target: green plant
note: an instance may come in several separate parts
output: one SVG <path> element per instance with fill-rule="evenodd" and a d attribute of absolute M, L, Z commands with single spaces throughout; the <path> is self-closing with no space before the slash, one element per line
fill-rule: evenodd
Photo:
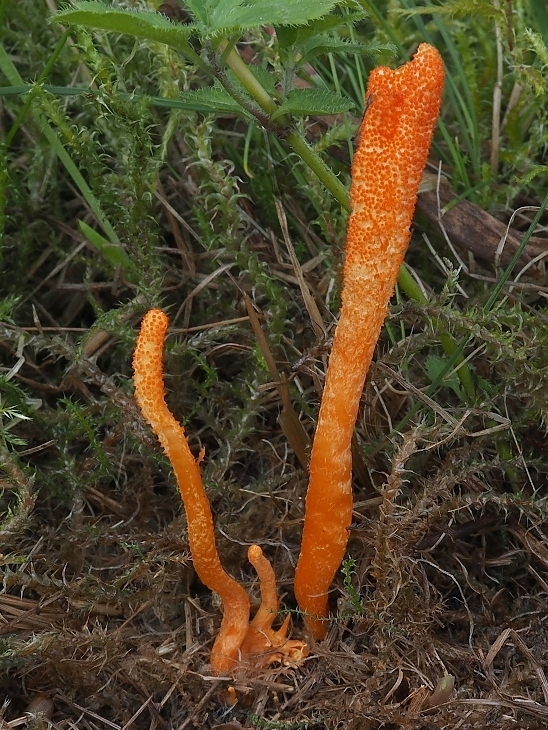
<path fill-rule="evenodd" d="M 352 618 L 364 617 L 366 613 L 366 607 L 363 599 L 359 592 L 354 585 L 354 578 L 356 575 L 356 560 L 350 557 L 343 560 L 341 567 L 341 572 L 343 576 L 343 587 L 346 594 L 346 599 L 340 603 L 339 608 L 340 613 L 344 618 L 347 614 Z"/>

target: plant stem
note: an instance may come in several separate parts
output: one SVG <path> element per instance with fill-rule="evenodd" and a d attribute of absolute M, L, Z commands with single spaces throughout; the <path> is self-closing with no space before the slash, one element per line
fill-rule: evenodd
<path fill-rule="evenodd" d="M 286 141 L 305 163 L 317 176 L 343 208 L 350 211 L 350 203 L 348 191 L 333 172 L 323 160 L 308 144 L 302 135 L 293 129 L 285 135 Z M 262 110 L 270 115 L 277 111 L 278 106 L 261 84 L 251 72 L 234 47 L 226 56 L 225 62 L 237 77 L 242 85 Z M 284 126 L 284 117 L 279 117 L 271 123 L 282 130 Z M 228 43 L 224 41 L 217 45 L 217 51 L 223 53 Z"/>
<path fill-rule="evenodd" d="M 236 50 L 232 49 L 226 57 L 226 64 L 232 70 L 246 90 L 264 112 L 270 115 L 277 111 L 278 107 L 275 102 L 264 88 L 251 72 Z M 222 53 L 227 42 L 224 41 L 216 47 Z"/>
<path fill-rule="evenodd" d="M 342 207 L 349 211 L 350 209 L 350 201 L 348 191 L 333 172 L 319 155 L 311 148 L 303 137 L 295 131 L 291 131 L 285 138 L 288 143 L 299 156 L 316 175 Z"/>

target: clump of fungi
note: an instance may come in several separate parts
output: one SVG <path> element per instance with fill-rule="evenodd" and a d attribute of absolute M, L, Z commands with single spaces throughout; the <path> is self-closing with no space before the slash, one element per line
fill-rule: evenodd
<path fill-rule="evenodd" d="M 248 662 L 257 666 L 264 666 L 274 662 L 285 664 L 297 664 L 308 654 L 308 648 L 304 642 L 287 639 L 289 615 L 279 630 L 273 631 L 272 626 L 278 611 L 278 601 L 274 571 L 258 545 L 252 545 L 248 551 L 248 558 L 258 574 L 261 587 L 261 605 L 250 623 L 250 602 L 245 589 L 225 571 L 221 564 L 216 545 L 211 509 L 202 481 L 199 466 L 203 453 L 196 462 L 189 448 L 184 429 L 165 404 L 162 359 L 163 347 L 168 325 L 167 315 L 159 309 L 151 309 L 143 319 L 133 358 L 135 395 L 145 420 L 151 425 L 173 467 L 186 513 L 189 544 L 195 570 L 201 581 L 220 596 L 224 611 L 220 629 L 211 651 L 211 667 L 214 672 L 220 674 L 236 669 L 239 664 Z"/>
<path fill-rule="evenodd" d="M 309 632 L 316 640 L 326 636 L 328 590 L 346 550 L 352 513 L 351 440 L 365 379 L 410 238 L 410 229 L 419 186 L 440 106 L 444 80 L 443 62 L 437 50 L 427 44 L 421 44 L 412 60 L 397 70 L 379 67 L 370 74 L 360 140 L 352 165 L 351 202 L 343 276 L 341 312 L 333 343 L 311 456 L 302 545 L 295 576 L 295 594 Z M 224 611 L 221 626 L 211 653 L 211 668 L 216 674 L 230 673 L 246 663 L 260 668 L 276 662 L 286 665 L 297 665 L 309 654 L 306 642 L 288 639 L 289 616 L 278 630 L 271 629 L 279 607 L 274 571 L 258 545 L 251 545 L 247 556 L 257 572 L 261 588 L 261 606 L 250 622 L 250 603 L 245 589 L 222 568 L 216 546 L 211 511 L 201 478 L 199 464 L 190 451 L 183 427 L 178 423 L 165 404 L 162 359 L 163 346 L 168 324 L 167 315 L 155 308 L 144 316 L 133 360 L 136 399 L 147 422 L 151 425 L 173 466 L 186 512 L 190 550 L 199 579 L 221 597 Z"/>

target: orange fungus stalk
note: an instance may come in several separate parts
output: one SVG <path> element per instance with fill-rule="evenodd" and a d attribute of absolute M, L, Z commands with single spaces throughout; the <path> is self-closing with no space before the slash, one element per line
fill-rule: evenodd
<path fill-rule="evenodd" d="M 246 635 L 249 624 L 250 602 L 244 588 L 225 572 L 221 564 L 216 547 L 211 509 L 204 489 L 198 464 L 189 448 L 184 429 L 173 416 L 165 403 L 162 358 L 164 341 L 168 325 L 168 319 L 165 313 L 157 308 L 148 312 L 143 319 L 133 359 L 135 395 L 144 417 L 156 434 L 173 467 L 185 509 L 188 527 L 188 538 L 194 566 L 200 580 L 210 589 L 220 595 L 224 609 L 221 627 L 211 652 L 211 667 L 217 674 L 231 670 L 238 661 L 240 647 Z"/>
<path fill-rule="evenodd" d="M 248 556 L 259 577 L 262 601 L 256 615 L 250 624 L 250 601 L 243 587 L 223 569 L 216 547 L 211 509 L 203 485 L 199 467 L 189 448 L 184 429 L 173 416 L 165 402 L 162 358 L 164 341 L 168 326 L 168 316 L 158 308 L 146 313 L 143 319 L 133 358 L 135 394 L 141 412 L 156 434 L 173 467 L 186 513 L 189 545 L 196 573 L 202 582 L 221 597 L 224 612 L 219 633 L 214 643 L 211 654 L 211 669 L 217 674 L 233 672 L 241 666 L 266 667 L 273 663 L 293 666 L 301 663 L 308 654 L 308 647 L 303 641 L 287 639 L 289 616 L 277 631 L 272 628 L 278 612 L 278 599 L 274 571 L 258 545 L 249 546 Z"/>
<path fill-rule="evenodd" d="M 301 664 L 308 654 L 308 646 L 304 641 L 288 639 L 287 634 L 289 627 L 290 615 L 288 614 L 279 629 L 274 630 L 272 626 L 277 616 L 279 604 L 277 593 L 275 574 L 270 563 L 258 545 L 251 545 L 248 550 L 248 559 L 255 569 L 260 580 L 261 603 L 251 623 L 241 647 L 241 654 L 243 659 L 248 659 L 255 667 L 266 667 L 274 663 L 278 663 L 287 666 L 295 666 Z"/>
<path fill-rule="evenodd" d="M 343 559 L 349 535 L 352 509 L 351 464 L 351 441 L 364 383 L 410 237 L 410 231 L 418 190 L 439 111 L 444 80 L 443 62 L 437 50 L 427 44 L 421 44 L 413 60 L 396 70 L 381 66 L 370 73 L 367 92 L 367 109 L 362 125 L 359 145 L 352 164 L 351 212 L 348 224 L 340 319 L 335 333 L 311 456 L 302 545 L 295 576 L 295 593 L 309 630 L 316 639 L 323 638 L 326 631 L 328 589 Z"/>

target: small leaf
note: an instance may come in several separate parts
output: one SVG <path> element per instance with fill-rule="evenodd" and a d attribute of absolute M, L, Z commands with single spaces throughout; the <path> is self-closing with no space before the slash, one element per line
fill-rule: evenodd
<path fill-rule="evenodd" d="M 435 382 L 438 378 L 441 372 L 445 369 L 446 361 L 440 357 L 434 356 L 429 356 L 426 362 L 426 369 L 431 382 Z M 443 380 L 443 384 L 448 387 L 450 387 L 461 400 L 464 398 L 462 389 L 457 375 L 455 373 L 449 377 L 446 376 Z"/>
<path fill-rule="evenodd" d="M 340 0 L 286 0 L 286 3 L 271 3 L 264 0 L 210 0 L 207 4 L 212 11 L 208 14 L 208 22 L 209 30 L 217 35 L 226 34 L 232 32 L 240 32 L 250 29 L 267 25 L 287 25 L 291 26 L 302 25 L 323 16 L 339 4 Z M 195 5 L 195 0 L 190 4 Z"/>
<path fill-rule="evenodd" d="M 112 243 L 88 225 L 83 221 L 79 220 L 78 223 L 80 230 L 85 237 L 96 249 L 109 264 L 114 267 L 121 267 L 126 277 L 131 281 L 131 261 L 125 249 L 119 243 Z"/>
<path fill-rule="evenodd" d="M 208 13 L 208 8 L 209 2 L 202 0 L 185 0 L 186 9 L 193 16 L 196 21 L 205 26 L 207 25 Z"/>
<path fill-rule="evenodd" d="M 176 108 L 207 113 L 215 112 L 218 113 L 227 113 L 243 115 L 247 118 L 251 117 L 230 95 L 230 94 L 221 87 L 216 85 L 216 86 L 190 91 L 182 92 L 174 99 L 169 99 L 169 104 L 172 108 Z"/>
<path fill-rule="evenodd" d="M 548 9 L 545 0 L 529 0 L 531 14 L 536 25 L 536 29 L 542 36 L 547 47 L 548 45 Z"/>
<path fill-rule="evenodd" d="M 276 112 L 272 117 L 273 119 L 284 114 L 291 114 L 296 116 L 323 115 L 328 115 L 340 113 L 347 111 L 355 106 L 352 100 L 345 98 L 334 92 L 326 90 L 310 89 L 296 89 L 289 92 Z"/>
<path fill-rule="evenodd" d="M 137 37 L 164 43 L 176 48 L 184 46 L 189 36 L 202 28 L 197 24 L 175 25 L 168 18 L 162 14 L 150 11 L 122 10 L 109 7 L 100 2 L 90 1 L 76 2 L 73 7 L 58 12 L 51 20 L 68 24 L 76 24 L 88 27 L 132 35 Z"/>
<path fill-rule="evenodd" d="M 331 53 L 355 53 L 372 56 L 376 54 L 380 51 L 388 50 L 395 53 L 397 48 L 392 44 L 388 43 L 356 43 L 335 37 L 331 37 L 326 35 L 319 35 L 311 39 L 302 45 L 300 49 L 302 56 L 300 65 L 316 56 Z"/>
<path fill-rule="evenodd" d="M 279 45 L 281 49 L 288 49 L 297 42 L 298 34 L 300 29 L 295 27 L 287 26 L 276 26 L 275 28 L 277 40 Z"/>
<path fill-rule="evenodd" d="M 548 165 L 533 165 L 524 176 L 519 179 L 520 184 L 525 185 L 530 183 L 533 179 L 539 175 L 544 175 L 548 174 Z"/>

